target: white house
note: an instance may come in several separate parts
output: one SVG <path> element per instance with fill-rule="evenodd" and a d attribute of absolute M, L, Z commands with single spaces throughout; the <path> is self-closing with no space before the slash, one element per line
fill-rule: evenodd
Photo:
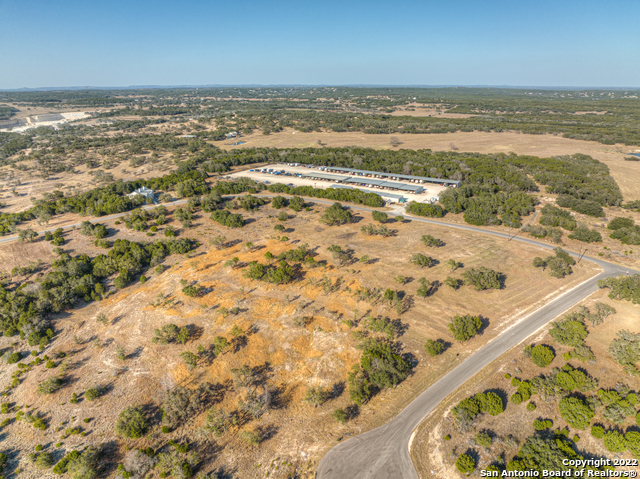
<path fill-rule="evenodd" d="M 126 196 L 131 197 L 133 197 L 138 195 L 153 200 L 155 203 L 155 199 L 154 190 L 148 188 L 143 186 L 143 187 L 137 189 L 131 193 Z"/>

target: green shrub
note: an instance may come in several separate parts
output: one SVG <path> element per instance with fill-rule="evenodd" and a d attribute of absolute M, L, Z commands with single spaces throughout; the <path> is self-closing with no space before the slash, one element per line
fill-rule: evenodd
<path fill-rule="evenodd" d="M 480 432 L 475 435 L 475 441 L 477 444 L 486 448 L 490 448 L 493 442 L 492 438 L 488 433 L 484 432 Z"/>
<path fill-rule="evenodd" d="M 611 220 L 607 226 L 608 230 L 618 230 L 624 228 L 632 228 L 635 224 L 634 220 L 630 218 L 617 217 Z"/>
<path fill-rule="evenodd" d="M 344 424 L 348 421 L 348 414 L 344 409 L 340 408 L 334 411 L 332 415 L 339 423 Z"/>
<path fill-rule="evenodd" d="M 539 367 L 545 367 L 549 365 L 554 360 L 555 355 L 552 349 L 547 346 L 543 345 L 537 345 L 531 349 L 531 358 L 534 363 Z"/>
<path fill-rule="evenodd" d="M 551 420 L 537 420 L 537 419 L 533 421 L 533 426 L 535 430 L 540 431 L 548 429 L 552 429 L 550 428 L 553 427 L 553 421 Z"/>
<path fill-rule="evenodd" d="M 131 438 L 140 438 L 147 432 L 149 424 L 145 415 L 141 408 L 137 407 L 126 407 L 119 415 L 115 429 L 117 435 L 122 437 Z"/>
<path fill-rule="evenodd" d="M 481 266 L 479 269 L 469 268 L 463 274 L 464 284 L 474 286 L 476 291 L 479 291 L 489 289 L 501 289 L 504 275 L 493 270 Z"/>
<path fill-rule="evenodd" d="M 482 327 L 482 321 L 479 316 L 463 315 L 465 316 L 455 315 L 450 321 L 448 328 L 456 340 L 460 342 L 464 342 L 474 337 Z"/>
<path fill-rule="evenodd" d="M 475 459 L 470 456 L 466 454 L 461 454 L 457 459 L 455 463 L 456 467 L 460 473 L 468 475 L 472 473 L 475 469 L 476 465 Z"/>
<path fill-rule="evenodd" d="M 436 341 L 430 339 L 426 341 L 425 347 L 426 351 L 429 355 L 433 357 L 438 355 L 442 353 L 444 350 L 444 346 L 442 342 Z"/>
<path fill-rule="evenodd" d="M 54 462 L 53 458 L 51 454 L 47 452 L 42 452 L 44 453 L 39 454 L 37 458 L 35 463 L 38 468 L 41 469 L 48 469 L 52 467 L 54 463 Z"/>
<path fill-rule="evenodd" d="M 96 388 L 91 388 L 87 390 L 86 389 L 84 396 L 88 401 L 93 401 L 97 399 L 100 395 L 100 391 Z"/>
<path fill-rule="evenodd" d="M 602 241 L 602 237 L 600 233 L 596 230 L 590 230 L 585 226 L 581 226 L 576 228 L 572 233 L 568 235 L 568 238 L 578 240 L 583 242 L 590 243 L 596 242 L 601 243 Z"/>
<path fill-rule="evenodd" d="M 10 364 L 14 364 L 18 362 L 22 359 L 22 354 L 19 352 L 15 352 L 11 354 L 7 360 L 7 363 Z"/>
<path fill-rule="evenodd" d="M 347 209 L 337 202 L 333 204 L 333 205 L 326 209 L 319 221 L 329 226 L 346 224 L 352 222 L 352 213 Z"/>
<path fill-rule="evenodd" d="M 559 411 L 564 420 L 572 427 L 582 430 L 586 429 L 596 413 L 592 410 L 588 405 L 578 398 L 574 397 L 563 397 L 559 403 Z"/>

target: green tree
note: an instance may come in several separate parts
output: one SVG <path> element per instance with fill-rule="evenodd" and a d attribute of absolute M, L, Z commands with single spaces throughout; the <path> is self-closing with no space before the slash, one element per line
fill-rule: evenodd
<path fill-rule="evenodd" d="M 460 342 L 464 342 L 474 337 L 482 327 L 482 321 L 479 316 L 463 315 L 465 316 L 455 315 L 450 321 L 448 328 L 456 340 Z"/>
<path fill-rule="evenodd" d="M 333 205 L 326 209 L 319 221 L 329 226 L 341 225 L 352 222 L 352 213 L 341 204 L 337 202 L 333 204 Z"/>
<path fill-rule="evenodd" d="M 317 407 L 323 404 L 328 398 L 328 392 L 324 388 L 320 387 L 309 387 L 305 393 L 304 401 L 308 404 L 314 406 L 312 407 Z"/>
<path fill-rule="evenodd" d="M 499 289 L 502 287 L 501 274 L 491 269 L 482 267 L 478 269 L 471 268 L 463 273 L 464 284 L 474 286 L 477 291 L 489 289 Z"/>
<path fill-rule="evenodd" d="M 578 429 L 585 430 L 589 425 L 595 414 L 593 410 L 585 403 L 581 399 L 574 397 L 563 397 L 559 403 L 559 411 L 564 420 L 572 427 Z"/>
<path fill-rule="evenodd" d="M 374 221 L 376 221 L 380 223 L 384 223 L 388 221 L 388 216 L 386 213 L 378 211 L 373 211 L 372 213 L 372 217 Z"/>
<path fill-rule="evenodd" d="M 410 259 L 410 263 L 414 264 L 421 267 L 432 267 L 435 263 L 435 261 L 431 258 L 419 253 L 415 253 Z"/>
<path fill-rule="evenodd" d="M 127 407 L 120 413 L 116 423 L 115 430 L 117 435 L 123 437 L 136 439 L 144 436 L 148 430 L 149 424 L 148 420 L 144 413 L 140 407 Z"/>
<path fill-rule="evenodd" d="M 555 356 L 554 352 L 550 347 L 543 345 L 535 345 L 531 350 L 531 358 L 534 363 L 535 364 L 540 367 L 545 367 L 549 365 L 553 360 Z"/>
<path fill-rule="evenodd" d="M 426 246 L 429 247 L 437 247 L 444 246 L 444 242 L 442 240 L 432 237 L 434 236 L 428 235 L 423 235 L 421 238 L 422 243 Z"/>
<path fill-rule="evenodd" d="M 476 464 L 475 460 L 470 456 L 466 454 L 461 454 L 457 459 L 455 463 L 456 467 L 461 474 L 469 475 L 475 470 Z"/>
<path fill-rule="evenodd" d="M 444 350 L 444 346 L 442 342 L 429 339 L 426 343 L 425 346 L 426 351 L 429 355 L 433 357 L 438 355 L 442 353 Z"/>

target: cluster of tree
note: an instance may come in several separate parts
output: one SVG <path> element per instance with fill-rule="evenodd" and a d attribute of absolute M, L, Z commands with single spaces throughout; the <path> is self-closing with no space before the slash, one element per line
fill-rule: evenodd
<path fill-rule="evenodd" d="M 559 206 L 571 209 L 579 213 L 594 217 L 604 217 L 605 215 L 603 208 L 598 202 L 589 200 L 582 199 L 572 196 L 562 194 L 557 198 L 556 202 Z"/>
<path fill-rule="evenodd" d="M 470 208 L 469 219 L 480 224 L 492 224 L 500 221 L 495 215 L 506 215 L 503 220 L 505 224 L 517 224 L 518 216 L 532 212 L 536 201 L 532 196 L 517 194 L 537 191 L 536 182 L 547 186 L 547 191 L 581 199 L 588 199 L 602 205 L 619 205 L 622 201 L 622 196 L 606 165 L 586 155 L 580 154 L 551 158 L 497 154 L 489 155 L 474 153 L 441 152 L 401 150 L 375 150 L 367 148 L 348 147 L 342 148 L 269 149 L 265 148 L 236 150 L 218 153 L 214 161 L 228 165 L 249 164 L 259 162 L 293 162 L 357 168 L 375 171 L 462 180 L 464 185 L 461 189 L 448 188 L 443 194 L 440 201 L 449 212 L 458 213 Z M 358 195 L 357 190 L 327 188 L 322 191 L 332 195 Z M 269 189 L 275 192 L 287 192 L 304 196 L 314 196 L 295 189 L 290 190 L 273 184 Z M 498 191 L 505 194 L 492 200 L 480 198 L 478 204 L 470 204 L 470 198 L 483 196 L 494 197 Z M 482 207 L 493 212 L 482 216 Z M 335 200 L 347 201 L 351 200 L 331 196 Z M 527 176 L 532 175 L 535 181 Z"/>
<path fill-rule="evenodd" d="M 81 452 L 73 450 L 64 456 L 53 468 L 54 473 L 61 475 L 66 473 L 75 478 L 94 478 L 98 476 L 99 472 L 98 467 L 98 463 L 101 457 L 101 450 L 93 447 L 88 447 Z"/>
<path fill-rule="evenodd" d="M 503 412 L 505 407 L 502 400 L 499 395 L 494 392 L 490 391 L 485 393 L 478 393 L 471 397 L 464 399 L 456 406 L 452 409 L 452 413 L 460 429 L 467 429 L 481 413 L 486 413 L 495 416 Z"/>
<path fill-rule="evenodd" d="M 570 212 L 554 206 L 546 204 L 541 211 L 541 216 L 539 221 L 541 225 L 555 227 L 560 227 L 566 230 L 572 231 L 576 228 L 577 224 Z"/>
<path fill-rule="evenodd" d="M 640 458 L 640 434 L 637 430 L 629 429 L 624 434 L 616 429 L 612 429 L 605 431 L 604 427 L 597 425 L 591 426 L 591 434 L 594 438 L 603 439 L 603 445 L 610 453 L 621 453 L 627 450 L 637 459 Z"/>
<path fill-rule="evenodd" d="M 235 214 L 225 209 L 220 210 L 216 210 L 211 213 L 210 219 L 217 222 L 222 225 L 232 228 L 236 228 L 243 227 L 245 223 L 244 218 L 239 214 Z"/>
<path fill-rule="evenodd" d="M 554 250 L 555 255 L 551 255 L 543 259 L 540 257 L 535 257 L 533 260 L 533 266 L 542 268 L 543 270 L 548 269 L 550 275 L 557 278 L 562 278 L 573 273 L 571 266 L 575 264 L 575 261 L 570 254 L 558 247 L 557 246 Z"/>
<path fill-rule="evenodd" d="M 573 471 L 597 471 L 594 475 L 603 475 L 604 467 L 584 466 L 573 465 L 572 461 L 579 461 L 585 458 L 576 452 L 576 444 L 568 438 L 568 430 L 563 430 L 550 434 L 537 434 L 528 437 L 516 455 L 506 465 L 506 470 L 515 475 L 519 473 L 523 475 L 536 473 L 541 476 L 546 471 L 569 471 L 573 477 Z M 499 472 L 501 468 L 493 467 Z"/>
<path fill-rule="evenodd" d="M 583 361 L 588 361 L 594 358 L 593 351 L 584 343 L 588 333 L 585 323 L 586 318 L 592 318 L 591 314 L 587 308 L 583 306 L 572 312 L 567 314 L 560 320 L 553 322 L 549 334 L 559 343 L 575 348 L 568 354 L 568 358 L 574 358 Z M 596 315 L 599 313 L 594 313 L 592 321 L 596 321 Z"/>
<path fill-rule="evenodd" d="M 301 263 L 310 264 L 309 259 L 313 260 L 308 249 L 308 245 L 306 243 L 296 248 L 280 253 L 277 257 L 269 252 L 265 253 L 265 257 L 270 264 L 264 265 L 256 261 L 251 262 L 243 275 L 250 279 L 266 281 L 276 284 L 285 284 L 290 282 L 295 275 L 295 271 Z M 287 261 L 299 264 L 293 267 Z M 277 263 L 273 262 L 277 259 Z"/>
<path fill-rule="evenodd" d="M 483 325 L 482 319 L 478 316 L 473 316 L 468 314 L 463 316 L 457 315 L 451 318 L 448 327 L 449 330 L 457 341 L 464 342 L 472 338 L 478 334 Z"/>
<path fill-rule="evenodd" d="M 61 254 L 52 264 L 52 270 L 39 279 L 39 288 L 27 288 L 20 286 L 14 292 L 0 284 L 0 328 L 6 336 L 11 336 L 19 333 L 22 338 L 27 338 L 30 345 L 47 344 L 51 335 L 48 320 L 49 315 L 73 307 L 76 302 L 81 299 L 88 302 L 102 298 L 108 292 L 102 281 L 119 272 L 113 283 L 118 288 L 123 288 L 132 281 L 134 275 L 143 272 L 146 267 L 160 263 L 167 255 L 187 252 L 194 248 L 194 244 L 191 240 L 157 241 L 146 245 L 121 239 L 116 241 L 107 255 L 101 254 L 92 259 L 85 254 L 73 257 L 66 253 Z"/>
<path fill-rule="evenodd" d="M 180 196 L 197 196 L 202 194 L 207 195 L 201 200 L 204 211 L 211 210 L 222 202 L 221 195 L 226 194 L 236 194 L 244 192 L 254 192 L 262 188 L 260 184 L 250 181 L 224 182 L 220 181 L 211 189 L 207 186 L 205 181 L 206 175 L 190 167 L 181 167 L 176 172 L 157 178 L 124 182 L 120 181 L 73 196 L 65 196 L 62 192 L 57 190 L 47 195 L 46 199 L 39 201 L 34 207 L 19 213 L 10 213 L 0 214 L 0 235 L 4 235 L 13 231 L 18 224 L 35 219 L 45 223 L 51 220 L 53 216 L 71 212 L 83 215 L 101 216 L 115 214 L 133 210 L 148 201 L 143 196 L 137 195 L 130 197 L 126 195 L 143 186 L 156 190 L 173 190 L 181 183 Z"/>
<path fill-rule="evenodd" d="M 548 346 L 539 344 L 540 345 L 529 345 L 525 346 L 524 351 L 524 355 L 532 360 L 533 363 L 540 367 L 546 367 L 552 362 L 555 357 L 555 354 L 552 348 Z"/>
<path fill-rule="evenodd" d="M 546 228 L 542 226 L 538 225 L 525 225 L 520 231 L 527 233 L 536 238 L 542 238 L 549 237 L 554 243 L 558 244 L 562 243 L 562 232 L 559 228 L 553 227 Z"/>
<path fill-rule="evenodd" d="M 485 267 L 481 267 L 478 269 L 470 268 L 463 273 L 464 284 L 474 286 L 476 291 L 479 291 L 489 289 L 501 289 L 506 278 L 504 274 L 495 271 Z"/>
<path fill-rule="evenodd" d="M 423 203 L 418 203 L 412 200 L 406 207 L 407 212 L 420 216 L 429 217 L 433 217 L 440 218 L 444 216 L 445 210 L 439 205 L 435 205 Z"/>
<path fill-rule="evenodd" d="M 395 235 L 395 230 L 390 229 L 384 224 L 377 225 L 369 224 L 361 226 L 361 232 L 368 236 L 378 236 L 387 237 Z"/>
<path fill-rule="evenodd" d="M 616 361 L 623 366 L 626 372 L 635 376 L 640 376 L 640 369 L 635 365 L 640 359 L 640 334 L 634 334 L 625 330 L 617 332 L 617 338 L 612 341 L 609 347 L 609 352 Z"/>
<path fill-rule="evenodd" d="M 597 380 L 590 377 L 582 370 L 573 368 L 570 364 L 566 364 L 561 368 L 554 368 L 547 374 L 541 374 L 529 380 L 520 380 L 515 377 L 511 379 L 511 385 L 517 388 L 516 392 L 511 395 L 510 400 L 517 405 L 529 400 L 533 394 L 537 394 L 544 398 L 564 397 L 576 391 L 584 393 L 595 390 L 598 384 Z"/>
<path fill-rule="evenodd" d="M 271 200 L 271 206 L 274 208 L 279 209 L 287 207 L 287 206 L 297 212 L 301 211 L 306 205 L 305 204 L 304 199 L 298 196 L 295 196 L 289 199 L 278 195 Z M 281 185 L 271 185 L 275 187 Z"/>
<path fill-rule="evenodd" d="M 600 233 L 596 230 L 589 230 L 586 226 L 582 225 L 576 228 L 573 232 L 568 235 L 568 238 L 577 240 L 588 243 L 597 242 L 602 242 L 602 237 Z"/>
<path fill-rule="evenodd" d="M 370 399 L 377 391 L 397 385 L 407 377 L 411 370 L 411 364 L 400 355 L 393 344 L 376 339 L 370 338 L 361 344 L 362 353 L 359 364 L 354 365 L 353 370 L 349 373 L 348 382 L 351 400 L 360 405 Z"/>
<path fill-rule="evenodd" d="M 98 240 L 103 238 L 107 236 L 108 232 L 106 226 L 99 223 L 95 224 L 88 221 L 82 221 L 80 228 L 80 233 L 86 236 L 93 236 Z"/>
<path fill-rule="evenodd" d="M 468 223 L 479 226 L 496 225 L 504 224 L 510 227 L 517 228 L 521 227 L 521 216 L 530 214 L 535 210 L 535 206 L 538 202 L 536 198 L 523 191 L 512 189 L 508 191 L 500 191 L 499 187 L 495 185 L 482 184 L 470 185 L 466 184 L 459 188 L 445 190 L 440 196 L 440 201 L 448 211 L 455 214 L 464 212 L 464 220 Z"/>
<path fill-rule="evenodd" d="M 432 258 L 427 256 L 420 253 L 417 253 L 412 255 L 410 259 L 410 263 L 418 266 L 421 268 L 434 266 L 438 262 Z"/>
<path fill-rule="evenodd" d="M 614 299 L 624 299 L 636 304 L 640 303 L 640 275 L 634 274 L 635 275 L 623 276 L 619 276 L 615 278 L 608 278 L 598 281 L 598 286 L 601 288 L 610 288 L 609 298 Z"/>
<path fill-rule="evenodd" d="M 636 417 L 635 407 L 638 403 L 638 399 L 636 393 L 630 391 L 628 387 L 623 382 L 616 385 L 617 389 L 608 390 L 600 389 L 596 393 L 600 403 L 599 405 L 604 407 L 603 416 L 607 420 L 617 424 L 623 424 L 628 417 Z"/>
<path fill-rule="evenodd" d="M 352 222 L 352 215 L 351 211 L 339 203 L 337 202 L 332 205 L 333 206 L 328 207 L 320 218 L 320 222 L 321 222 L 329 226 L 340 225 Z"/>
<path fill-rule="evenodd" d="M 266 281 L 276 284 L 285 284 L 291 281 L 294 274 L 293 268 L 285 260 L 281 260 L 277 264 L 265 265 L 255 261 L 250 263 L 244 274 L 247 278 Z"/>
<path fill-rule="evenodd" d="M 444 246 L 445 243 L 441 240 L 430 235 L 424 235 L 421 237 L 421 241 L 425 246 L 430 247 L 439 247 Z"/>
<path fill-rule="evenodd" d="M 333 200 L 339 202 L 348 202 L 357 204 L 361 204 L 372 207 L 380 207 L 384 206 L 385 202 L 379 195 L 361 190 L 355 189 L 331 188 L 322 189 L 309 186 L 290 187 L 280 183 L 271 185 L 267 188 L 269 192 L 282 193 L 292 195 L 321 198 Z"/>
<path fill-rule="evenodd" d="M 635 225 L 634 219 L 628 218 L 616 217 L 607 225 L 608 229 L 614 231 L 610 234 L 610 238 L 620 240 L 623 244 L 640 245 L 640 225 Z"/>

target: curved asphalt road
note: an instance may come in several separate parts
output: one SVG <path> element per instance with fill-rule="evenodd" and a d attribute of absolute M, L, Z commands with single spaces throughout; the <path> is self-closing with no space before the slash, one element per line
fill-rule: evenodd
<path fill-rule="evenodd" d="M 628 273 L 640 273 L 621 266 L 595 258 L 582 256 L 582 259 L 595 263 L 603 269 L 602 273 L 586 281 L 540 308 L 477 351 L 423 392 L 389 423 L 366 433 L 354 437 L 334 447 L 321 460 L 317 473 L 318 479 L 419 479 L 409 455 L 409 444 L 413 431 L 439 403 L 490 363 L 537 331 L 546 324 L 597 290 L 597 281 L 603 278 Z M 413 221 L 454 228 L 521 242 L 551 250 L 554 246 L 526 238 L 464 225 L 454 224 L 412 216 Z M 104 222 L 125 216 L 127 212 L 94 219 L 91 222 Z M 351 210 L 374 211 L 375 207 L 351 206 Z M 310 201 L 318 203 L 330 204 L 334 202 L 311 197 Z M 0 243 L 17 240 L 14 236 L 0 239 Z M 184 204 L 187 200 L 180 200 L 167 205 Z M 62 228 L 67 229 L 81 225 L 77 223 Z M 581 257 L 575 253 L 570 253 L 575 257 Z M 156 205 L 149 205 L 144 208 L 150 208 Z M 276 195 L 259 195 L 271 197 Z"/>
<path fill-rule="evenodd" d="M 506 331 L 469 357 L 423 392 L 391 421 L 385 425 L 363 434 L 354 437 L 334 447 L 321 459 L 317 473 L 317 479 L 419 479 L 409 454 L 409 445 L 413 431 L 435 408 L 438 404 L 482 369 L 564 312 L 597 290 L 597 280 L 626 273 L 640 273 L 599 259 L 583 256 L 582 259 L 595 263 L 603 269 L 602 273 L 593 277 L 548 303 Z M 457 225 L 411 216 L 411 220 L 486 234 L 550 249 L 555 247 L 528 238 L 514 237 L 508 234 L 462 225 Z M 570 253 L 576 258 L 580 255 Z M 354 209 L 367 209 L 359 207 Z"/>

